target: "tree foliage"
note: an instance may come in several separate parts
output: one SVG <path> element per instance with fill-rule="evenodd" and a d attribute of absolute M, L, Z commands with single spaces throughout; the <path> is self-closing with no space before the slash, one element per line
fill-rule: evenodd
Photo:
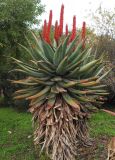
<path fill-rule="evenodd" d="M 34 24 L 35 22 L 38 26 L 40 22 L 40 16 L 44 10 L 44 6 L 41 4 L 41 0 L 0 0 L 0 85 L 3 90 L 4 90 L 4 85 L 6 90 L 6 86 L 10 84 L 5 80 L 8 78 L 10 78 L 10 75 L 8 71 L 12 69 L 14 66 L 14 65 L 9 57 L 12 56 L 17 58 L 18 59 L 26 57 L 24 52 L 20 52 L 18 43 L 24 44 L 26 45 L 25 39 L 25 35 L 27 34 L 28 29 L 32 27 Z"/>
<path fill-rule="evenodd" d="M 4 60 L 6 62 L 6 56 L 13 54 L 13 56 L 19 57 L 20 55 L 17 45 L 17 43 L 24 43 L 24 35 L 29 27 L 31 27 L 35 22 L 39 25 L 39 21 L 37 17 L 39 15 L 41 15 L 44 9 L 43 4 L 42 6 L 40 0 L 0 0 L 0 37 L 0 41 L 2 44 L 2 46 L 0 50 L 0 54 L 3 55 L 2 64 Z M 4 66 L 2 69 L 3 70 Z"/>
<path fill-rule="evenodd" d="M 97 9 L 96 13 L 92 13 L 93 27 L 95 31 L 96 34 L 97 32 L 97 37 L 95 37 L 95 44 L 97 47 L 97 51 L 99 56 L 102 53 L 104 53 L 104 59 L 106 62 L 108 67 L 112 68 L 112 70 L 108 77 L 105 80 L 105 82 L 108 86 L 111 91 L 111 98 L 113 99 L 115 96 L 115 67 L 114 69 L 115 63 L 115 7 L 112 12 L 112 10 L 103 9 L 101 6 Z"/>
<path fill-rule="evenodd" d="M 94 26 L 93 26 L 97 34 L 98 33 L 100 35 L 107 35 L 111 37 L 111 38 L 115 38 L 115 7 L 112 12 L 112 10 L 103 9 L 101 5 L 96 11 L 95 13 L 92 13 L 93 20 L 94 22 Z"/>

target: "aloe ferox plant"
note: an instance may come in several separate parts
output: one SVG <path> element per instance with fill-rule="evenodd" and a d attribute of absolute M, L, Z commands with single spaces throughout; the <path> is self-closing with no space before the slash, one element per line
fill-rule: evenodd
<path fill-rule="evenodd" d="M 23 98 L 30 101 L 30 107 L 29 111 L 33 114 L 33 120 L 35 128 L 34 135 L 34 143 L 41 146 L 41 150 L 45 149 L 46 153 L 49 155 L 52 160 L 74 160 L 77 154 L 77 151 L 79 144 L 85 145 L 89 145 L 89 138 L 88 133 L 87 120 L 91 112 L 93 112 L 94 108 L 103 103 L 100 98 L 108 94 L 105 89 L 105 85 L 101 84 L 101 80 L 106 76 L 108 72 L 103 74 L 104 63 L 103 65 L 102 58 L 96 59 L 95 53 L 93 54 L 89 44 L 87 46 L 85 37 L 86 31 L 86 25 L 84 21 L 80 35 L 76 33 L 76 16 L 73 17 L 73 29 L 69 34 L 68 29 L 68 25 L 66 25 L 65 33 L 63 33 L 63 26 L 64 6 L 62 5 L 61 9 L 59 25 L 57 20 L 54 27 L 52 27 L 52 10 L 50 13 L 48 24 L 45 19 L 42 33 L 40 34 L 39 38 L 31 31 L 32 41 L 27 38 L 28 44 L 28 48 L 20 44 L 21 47 L 31 56 L 31 60 L 26 63 L 22 61 L 12 58 L 19 67 L 15 70 L 21 72 L 26 75 L 27 75 L 27 79 L 15 80 L 12 83 L 21 84 L 24 88 L 19 90 L 14 93 L 14 99 L 19 99 Z M 51 37 L 51 32 L 53 36 Z"/>

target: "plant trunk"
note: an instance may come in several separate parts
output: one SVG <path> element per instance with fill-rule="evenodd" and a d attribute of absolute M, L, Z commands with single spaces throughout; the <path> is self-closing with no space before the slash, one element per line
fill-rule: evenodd
<path fill-rule="evenodd" d="M 35 138 L 34 140 L 35 144 L 36 145 L 40 144 L 42 148 L 41 147 L 41 152 L 44 148 L 48 156 L 53 160 L 75 160 L 76 155 L 77 157 L 77 152 L 79 145 L 84 145 L 86 146 L 90 144 L 89 141 L 87 122 L 88 114 L 82 111 L 78 111 L 78 109 L 70 107 L 70 106 L 64 103 L 60 104 L 61 103 L 57 103 L 54 108 L 48 108 L 47 104 L 37 107 L 31 107 L 30 110 L 33 114 L 33 121 L 35 125 L 35 130 L 34 134 Z"/>

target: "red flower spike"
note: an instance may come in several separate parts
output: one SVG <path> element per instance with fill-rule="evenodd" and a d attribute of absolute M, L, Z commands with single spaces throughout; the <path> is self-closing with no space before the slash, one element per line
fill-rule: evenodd
<path fill-rule="evenodd" d="M 68 25 L 66 23 L 66 32 L 65 34 L 67 37 L 68 33 Z"/>
<path fill-rule="evenodd" d="M 58 41 L 60 37 L 60 26 L 58 24 L 57 36 L 58 34 Z"/>
<path fill-rule="evenodd" d="M 74 16 L 73 19 L 73 26 L 72 35 L 72 39 L 73 41 L 76 36 L 76 16 Z"/>
<path fill-rule="evenodd" d="M 51 43 L 50 38 L 50 34 L 52 22 L 52 10 L 50 10 L 49 19 L 47 30 L 46 37 L 47 44 L 48 42 L 50 44 Z"/>
<path fill-rule="evenodd" d="M 60 37 L 63 33 L 63 27 L 64 15 L 64 6 L 63 3 L 61 7 L 60 18 L 60 26 L 59 24 L 60 28 L 59 31 L 59 35 Z"/>
<path fill-rule="evenodd" d="M 48 30 L 50 33 L 52 22 L 52 10 L 50 10 L 49 19 L 48 26 Z"/>
<path fill-rule="evenodd" d="M 58 46 L 58 42 L 60 37 L 59 33 L 60 29 L 60 26 L 58 26 L 57 29 L 57 42 L 56 40 Z"/>
<path fill-rule="evenodd" d="M 87 23 L 83 22 L 82 29 L 82 35 L 81 36 L 83 41 L 84 39 L 83 43 L 83 46 L 81 47 L 85 48 L 85 42 L 86 30 L 86 24 Z"/>
<path fill-rule="evenodd" d="M 75 39 L 76 35 L 76 16 L 74 16 L 73 19 L 73 26 L 71 35 L 69 41 L 69 43 Z"/>
<path fill-rule="evenodd" d="M 44 24 L 42 32 L 42 36 L 45 41 L 45 39 L 47 28 L 47 24 L 46 20 L 44 20 Z"/>

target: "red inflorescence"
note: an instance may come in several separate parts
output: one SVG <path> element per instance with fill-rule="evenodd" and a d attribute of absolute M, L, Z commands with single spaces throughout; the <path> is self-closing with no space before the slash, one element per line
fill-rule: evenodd
<path fill-rule="evenodd" d="M 82 29 L 82 35 L 81 35 L 83 42 L 83 48 L 85 48 L 85 42 L 86 30 L 86 24 L 87 23 L 83 22 Z"/>
<path fill-rule="evenodd" d="M 52 10 L 50 10 L 49 19 L 48 26 L 47 26 L 46 39 L 47 43 L 51 44 L 49 43 L 51 43 L 50 38 L 50 32 L 52 24 Z"/>
<path fill-rule="evenodd" d="M 69 41 L 70 42 L 74 40 L 76 36 L 76 16 L 74 16 L 73 19 L 73 26 L 71 35 Z"/>
<path fill-rule="evenodd" d="M 44 22 L 42 33 L 43 39 L 45 40 L 46 33 L 47 29 L 47 23 L 45 19 Z"/>
<path fill-rule="evenodd" d="M 65 34 L 67 37 L 68 33 L 68 25 L 66 23 L 66 30 Z"/>
<path fill-rule="evenodd" d="M 64 13 L 64 6 L 62 3 L 60 14 L 60 20 L 58 25 L 58 21 L 56 21 L 54 31 L 54 38 L 56 41 L 57 43 L 57 45 L 60 38 L 63 34 L 63 29 Z M 42 33 L 43 38 L 47 43 L 51 44 L 50 34 L 52 25 L 52 10 L 50 10 L 48 25 L 45 19 Z M 69 39 L 68 44 L 74 40 L 76 36 L 76 16 L 74 16 L 73 19 L 73 25 L 71 35 Z M 83 48 L 85 48 L 85 44 L 86 28 L 86 24 L 84 21 L 83 23 L 81 37 L 81 38 L 83 41 Z M 66 37 L 69 33 L 68 30 L 68 26 L 66 23 L 65 32 Z"/>
<path fill-rule="evenodd" d="M 59 36 L 59 31 L 58 27 L 59 29 L 58 25 L 58 21 L 56 21 L 55 24 L 54 37 L 56 41 L 57 42 L 58 42 Z"/>
<path fill-rule="evenodd" d="M 60 24 L 59 35 L 60 37 L 63 33 L 63 27 L 64 15 L 64 7 L 63 3 L 61 7 L 60 18 Z"/>
<path fill-rule="evenodd" d="M 51 43 L 50 38 L 50 32 L 52 24 L 52 10 L 50 10 L 49 19 L 48 25 L 45 19 L 44 22 L 44 24 L 42 34 L 43 39 L 48 43 L 50 44 Z"/>
<path fill-rule="evenodd" d="M 76 36 L 76 16 L 74 16 L 73 19 L 73 25 L 72 36 L 72 40 L 74 40 Z"/>

